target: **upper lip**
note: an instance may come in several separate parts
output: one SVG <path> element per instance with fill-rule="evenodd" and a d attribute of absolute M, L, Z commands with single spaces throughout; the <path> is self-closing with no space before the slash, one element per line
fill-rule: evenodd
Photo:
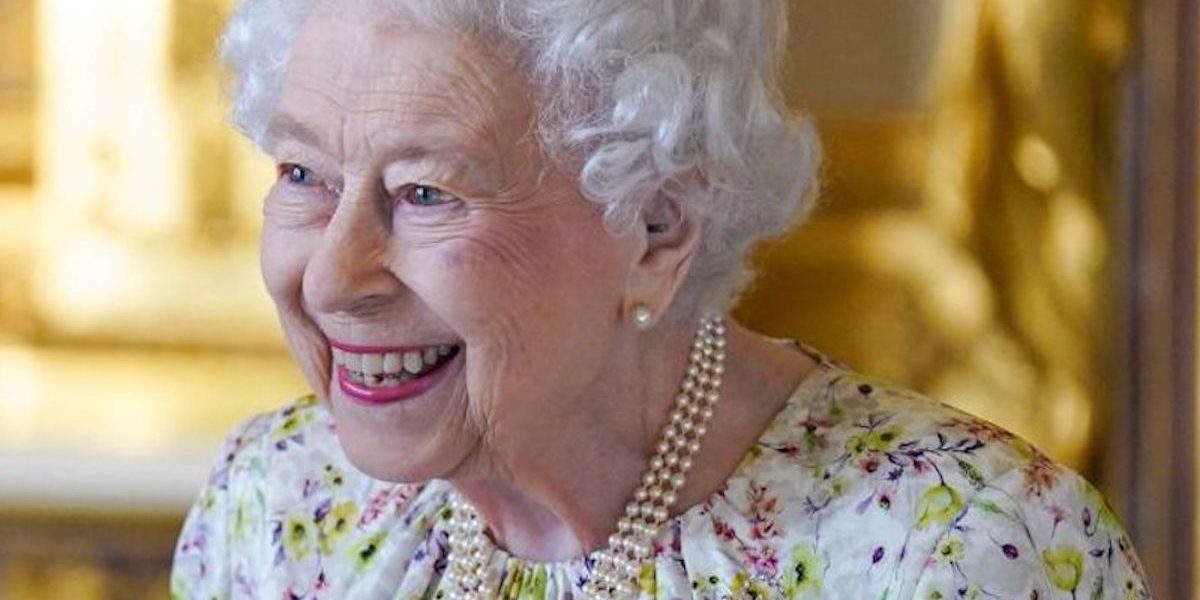
<path fill-rule="evenodd" d="M 345 352 L 356 353 L 376 353 L 380 354 L 389 353 L 401 353 L 409 351 L 420 351 L 430 347 L 443 346 L 457 346 L 457 343 L 436 343 L 417 345 L 393 346 L 377 345 L 355 344 L 330 339 L 329 342 L 332 347 Z"/>

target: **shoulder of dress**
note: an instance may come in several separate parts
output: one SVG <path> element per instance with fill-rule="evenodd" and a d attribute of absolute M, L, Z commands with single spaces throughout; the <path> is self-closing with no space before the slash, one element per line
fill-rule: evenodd
<path fill-rule="evenodd" d="M 1032 444 L 1001 427 L 901 385 L 861 374 L 834 364 L 826 364 L 827 372 L 804 393 L 794 398 L 761 440 L 758 451 L 789 454 L 811 467 L 826 465 L 835 470 L 852 469 L 868 477 L 878 471 L 889 473 L 898 485 L 911 479 L 900 475 L 907 471 L 940 473 L 942 467 L 961 473 L 974 485 L 980 485 L 1020 468 L 1043 465 L 1047 468 L 1058 467 Z"/>
<path fill-rule="evenodd" d="M 219 488 L 228 487 L 231 478 L 256 480 L 268 478 L 271 465 L 281 462 L 290 462 L 303 456 L 306 461 L 314 454 L 337 453 L 332 421 L 328 412 L 314 396 L 308 395 L 293 400 L 274 410 L 252 415 L 234 427 L 225 438 L 210 476 L 209 485 Z"/>

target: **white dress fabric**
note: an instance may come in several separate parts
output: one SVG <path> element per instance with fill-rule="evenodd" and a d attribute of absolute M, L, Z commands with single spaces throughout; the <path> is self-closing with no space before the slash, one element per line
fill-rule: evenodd
<path fill-rule="evenodd" d="M 1056 464 L 1026 442 L 993 425 L 903 389 L 864 377 L 823 358 L 820 367 L 804 380 L 719 492 L 673 518 L 657 537 L 654 560 L 646 564 L 639 579 L 640 598 L 1034 599 L 1083 598 L 1143 599 L 1151 597 L 1130 540 L 1099 493 L 1077 474 Z M 380 482 L 357 471 L 341 452 L 327 408 L 309 396 L 275 412 L 250 419 L 231 434 L 180 535 L 171 581 L 173 599 L 424 599 L 444 597 L 450 487 L 442 481 L 413 486 Z M 542 599 L 579 598 L 593 561 L 588 556 L 557 563 L 526 563 L 498 550 L 490 564 L 503 598 Z"/>

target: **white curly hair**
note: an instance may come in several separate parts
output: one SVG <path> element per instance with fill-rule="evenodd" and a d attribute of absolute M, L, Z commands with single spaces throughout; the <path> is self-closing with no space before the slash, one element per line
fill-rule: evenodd
<path fill-rule="evenodd" d="M 821 147 L 810 120 L 789 114 L 777 84 L 778 62 L 787 33 L 783 0 L 243 0 L 227 24 L 221 46 L 222 58 L 234 73 L 232 118 L 235 126 L 261 146 L 275 106 L 295 36 L 317 3 L 335 1 L 363 8 L 383 26 L 399 6 L 409 18 L 415 13 L 434 27 L 501 40 L 538 89 L 537 134 L 545 154 L 558 164 L 576 171 L 583 196 L 603 205 L 609 227 L 630 226 L 645 202 L 661 194 L 676 197 L 700 216 L 703 229 L 699 248 L 672 312 L 725 311 L 752 277 L 748 256 L 754 245 L 803 221 L 815 203 Z"/>

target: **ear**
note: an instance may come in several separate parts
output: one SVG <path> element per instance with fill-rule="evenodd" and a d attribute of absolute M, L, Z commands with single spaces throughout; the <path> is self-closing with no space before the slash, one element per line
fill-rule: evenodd
<path fill-rule="evenodd" d="M 626 296 L 626 315 L 632 320 L 634 307 L 641 305 L 649 308 L 652 314 L 651 324 L 657 322 L 670 306 L 689 271 L 700 241 L 701 225 L 698 215 L 677 198 L 663 194 L 659 194 L 646 204 L 636 224 L 634 234 L 642 239 L 641 250 L 629 278 Z"/>

